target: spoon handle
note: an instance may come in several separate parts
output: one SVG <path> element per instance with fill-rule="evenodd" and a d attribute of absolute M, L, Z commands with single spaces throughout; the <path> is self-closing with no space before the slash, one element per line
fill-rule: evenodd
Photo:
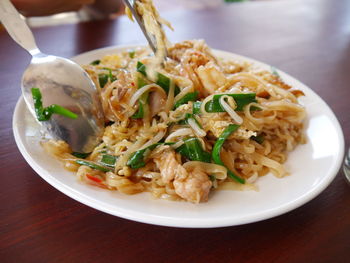
<path fill-rule="evenodd" d="M 18 12 L 13 5 L 9 0 L 0 0 L 0 20 L 13 40 L 25 49 L 32 55 L 40 53 L 39 49 L 36 45 L 35 40 L 31 31 L 26 23 L 24 19 Z"/>

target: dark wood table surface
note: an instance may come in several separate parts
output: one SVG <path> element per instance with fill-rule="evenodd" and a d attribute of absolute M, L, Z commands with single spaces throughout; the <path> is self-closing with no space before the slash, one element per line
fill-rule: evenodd
<path fill-rule="evenodd" d="M 41 179 L 24 160 L 16 146 L 12 132 L 12 116 L 16 102 L 20 95 L 20 80 L 22 73 L 29 61 L 29 55 L 13 42 L 5 32 L 0 32 L 0 165 L 1 182 L 0 199 L 0 262 L 298 262 L 350 262 L 350 185 L 345 181 L 343 172 L 339 171 L 335 179 L 328 188 L 312 201 L 286 214 L 265 221 L 239 226 L 211 229 L 186 229 L 157 226 L 134 222 L 106 214 L 83 205 L 61 193 Z M 228 5 L 224 8 L 198 11 L 164 13 L 177 31 L 168 35 L 174 41 L 197 38 L 203 38 L 214 48 L 225 50 L 248 56 L 275 66 L 291 74 L 314 90 L 329 104 L 341 123 L 348 148 L 350 139 L 350 0 L 286 0 L 280 1 L 252 2 Z M 144 43 L 140 30 L 124 17 L 113 21 L 103 21 L 61 26 L 38 28 L 34 30 L 38 45 L 44 52 L 67 57 L 90 50 L 110 45 Z"/>

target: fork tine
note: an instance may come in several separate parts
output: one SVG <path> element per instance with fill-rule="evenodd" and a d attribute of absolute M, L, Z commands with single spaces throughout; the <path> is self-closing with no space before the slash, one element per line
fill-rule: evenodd
<path fill-rule="evenodd" d="M 149 35 L 146 29 L 142 19 L 137 12 L 135 8 L 135 4 L 136 0 L 123 0 L 125 4 L 130 10 L 139 26 L 141 29 L 141 30 L 145 36 L 150 46 L 154 53 L 156 53 L 156 46 L 152 39 L 152 36 Z"/>

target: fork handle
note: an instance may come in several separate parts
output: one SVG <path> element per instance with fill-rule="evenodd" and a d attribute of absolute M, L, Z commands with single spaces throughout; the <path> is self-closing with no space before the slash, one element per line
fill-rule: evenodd
<path fill-rule="evenodd" d="M 26 50 L 32 55 L 40 53 L 32 33 L 30 29 L 26 23 L 24 18 L 20 14 L 9 0 L 0 0 L 0 20 L 13 40 L 16 42 Z"/>

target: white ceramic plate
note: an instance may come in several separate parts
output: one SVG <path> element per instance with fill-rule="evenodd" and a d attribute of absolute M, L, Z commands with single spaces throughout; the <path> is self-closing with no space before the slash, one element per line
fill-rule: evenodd
<path fill-rule="evenodd" d="M 22 97 L 17 103 L 13 119 L 13 129 L 16 142 L 21 153 L 32 168 L 47 182 L 70 197 L 89 206 L 107 213 L 128 219 L 151 224 L 181 227 L 194 227 L 201 228 L 239 225 L 262 220 L 283 214 L 304 204 L 314 198 L 326 188 L 335 177 L 340 167 L 343 156 L 344 146 L 344 140 L 341 128 L 334 114 L 322 99 L 311 90 L 301 83 L 283 72 L 279 72 L 281 76 L 287 83 L 304 91 L 306 96 L 301 99 L 301 103 L 306 107 L 308 115 L 308 126 L 306 131 L 308 140 L 308 144 L 299 146 L 289 156 L 286 166 L 292 175 L 281 179 L 276 178 L 270 174 L 259 179 L 257 183 L 260 191 L 217 191 L 210 196 L 209 202 L 197 204 L 152 199 L 150 193 L 144 193 L 130 196 L 121 194 L 116 191 L 110 191 L 80 183 L 73 174 L 63 169 L 62 163 L 46 154 L 39 144 L 40 138 L 40 133 L 38 125 L 28 111 Z M 133 47 L 110 47 L 85 53 L 73 58 L 78 64 L 87 64 L 101 56 Z M 228 58 L 247 60 L 267 69 L 271 68 L 262 63 L 230 53 L 219 51 L 215 51 L 216 56 Z"/>

